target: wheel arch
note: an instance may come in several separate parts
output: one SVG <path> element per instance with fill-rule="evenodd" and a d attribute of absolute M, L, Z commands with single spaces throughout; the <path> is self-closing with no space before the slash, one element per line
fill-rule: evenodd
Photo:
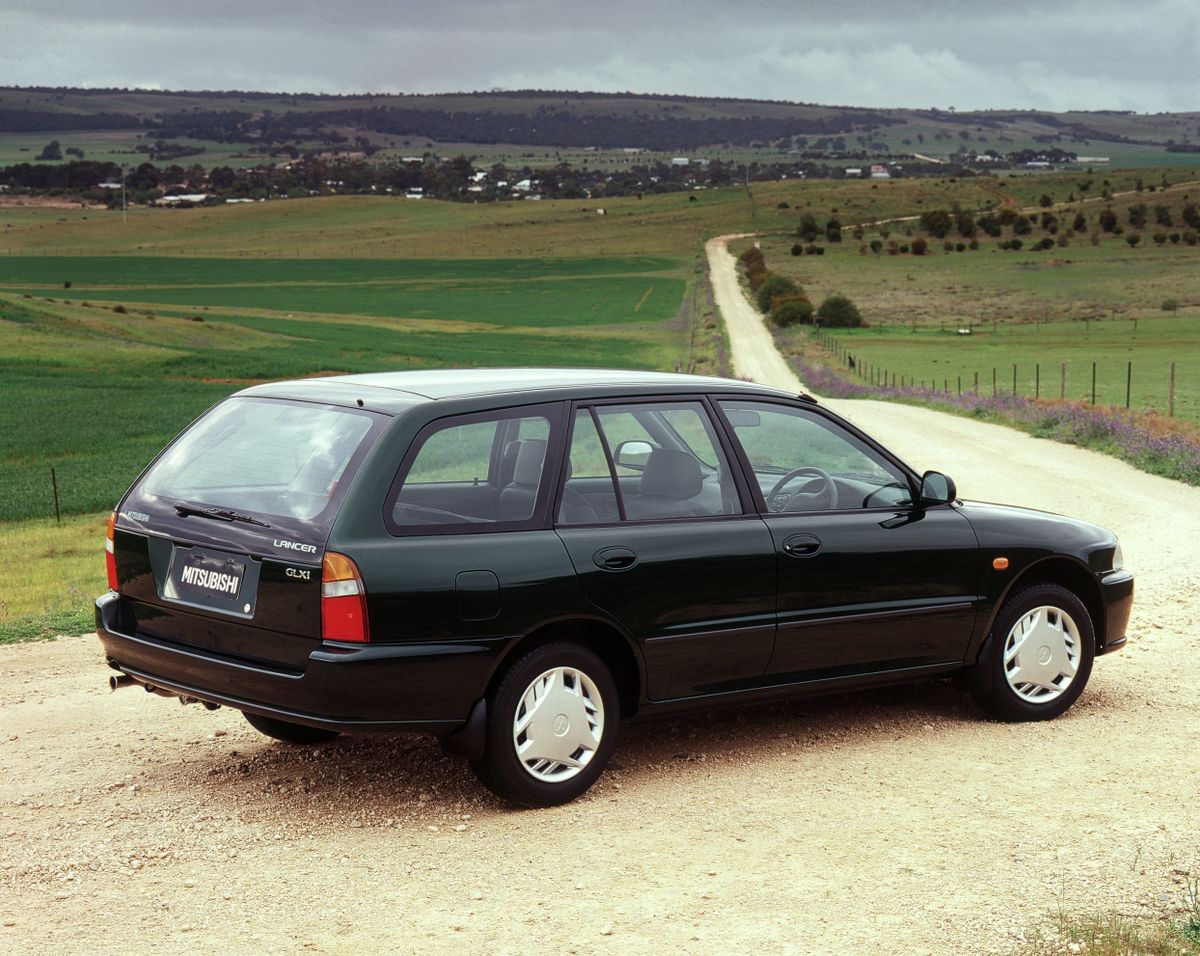
<path fill-rule="evenodd" d="M 1074 594 L 1084 605 L 1090 617 L 1097 652 L 1104 646 L 1106 621 L 1102 594 L 1100 584 L 1093 572 L 1081 562 L 1064 556 L 1051 556 L 1036 562 L 1023 570 L 1007 587 L 996 602 L 984 635 L 990 635 L 996 619 L 1011 596 L 1023 588 L 1042 583 L 1059 585 Z"/>
<path fill-rule="evenodd" d="M 533 648 L 558 641 L 569 641 L 587 648 L 601 658 L 609 669 L 618 688 L 621 718 L 629 718 L 637 712 L 641 698 L 641 689 L 644 685 L 643 663 L 630 638 L 610 622 L 590 617 L 569 617 L 541 624 L 508 646 L 494 669 L 486 690 L 486 695 L 490 695 L 503 676 L 510 662 Z"/>

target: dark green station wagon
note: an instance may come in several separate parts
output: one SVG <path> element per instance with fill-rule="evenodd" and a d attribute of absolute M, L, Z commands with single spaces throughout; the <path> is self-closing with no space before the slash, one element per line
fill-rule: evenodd
<path fill-rule="evenodd" d="M 467 758 L 485 786 L 516 804 L 544 807 L 574 799 L 596 780 L 611 755 L 620 721 L 631 716 L 951 675 L 993 715 L 1010 721 L 1054 718 L 1083 691 L 1095 657 L 1123 646 L 1134 588 L 1114 535 L 1096 526 L 1051 514 L 957 500 L 954 482 L 936 471 L 919 475 L 875 441 L 807 396 L 721 379 L 624 371 L 503 369 L 368 374 L 249 387 L 209 410 L 157 456 L 120 502 L 107 534 L 109 592 L 96 601 L 97 629 L 118 687 L 134 686 L 189 702 L 236 708 L 258 730 L 282 741 L 314 744 L 347 732 L 426 732 Z"/>

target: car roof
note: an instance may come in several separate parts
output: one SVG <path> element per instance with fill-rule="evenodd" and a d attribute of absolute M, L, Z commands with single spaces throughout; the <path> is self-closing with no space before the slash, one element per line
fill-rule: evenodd
<path fill-rule="evenodd" d="M 279 382 L 246 389 L 240 395 L 287 398 L 371 407 L 384 411 L 400 411 L 404 407 L 424 402 L 485 396 L 529 395 L 533 401 L 629 394 L 657 394 L 719 392 L 797 397 L 792 393 L 746 381 L 686 374 L 614 369 L 521 367 L 517 368 L 455 368 L 343 375 Z"/>

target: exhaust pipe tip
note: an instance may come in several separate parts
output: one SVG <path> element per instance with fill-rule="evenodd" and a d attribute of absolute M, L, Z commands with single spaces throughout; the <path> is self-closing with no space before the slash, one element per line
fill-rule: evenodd
<path fill-rule="evenodd" d="M 110 691 L 115 691 L 124 687 L 131 686 L 137 682 L 129 675 L 123 674 L 111 676 L 109 680 Z"/>

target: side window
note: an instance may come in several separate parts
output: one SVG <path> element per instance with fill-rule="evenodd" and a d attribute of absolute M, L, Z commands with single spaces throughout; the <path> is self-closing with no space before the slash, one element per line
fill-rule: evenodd
<path fill-rule="evenodd" d="M 696 401 L 595 407 L 602 435 L 586 409 L 577 413 L 569 457 L 569 470 L 558 522 L 566 524 L 619 520 L 649 520 L 728 515 L 742 512 L 732 476 L 704 406 Z M 615 477 L 610 470 L 608 454 L 612 457 Z"/>
<path fill-rule="evenodd" d="M 911 490 L 903 472 L 835 423 L 811 412 L 774 404 L 737 400 L 720 400 L 720 405 L 734 429 L 770 512 L 784 512 L 908 507 L 912 505 Z"/>
<path fill-rule="evenodd" d="M 440 421 L 420 437 L 417 451 L 393 491 L 390 507 L 390 525 L 398 532 L 418 527 L 463 526 L 463 530 L 481 530 L 478 525 L 509 525 L 529 521 L 534 515 L 539 498 L 545 487 L 544 466 L 552 424 L 545 414 L 514 414 L 506 416 L 473 417 Z"/>

